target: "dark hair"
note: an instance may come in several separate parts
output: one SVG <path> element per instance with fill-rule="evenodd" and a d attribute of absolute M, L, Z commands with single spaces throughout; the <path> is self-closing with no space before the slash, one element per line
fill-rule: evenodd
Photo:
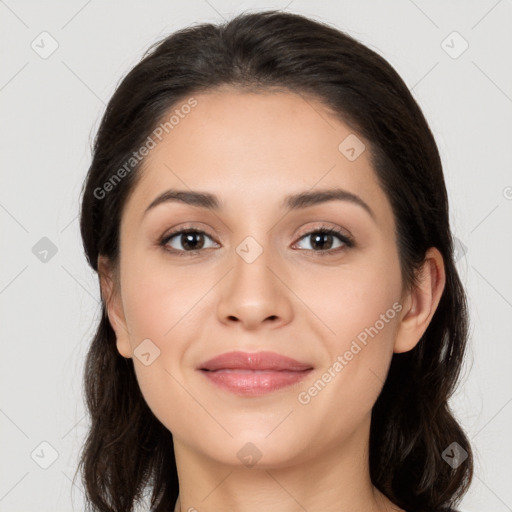
<path fill-rule="evenodd" d="M 467 299 L 455 266 L 447 196 L 441 161 L 433 136 L 421 110 L 401 78 L 386 60 L 342 31 L 299 15 L 275 11 L 243 14 L 221 25 L 201 24 L 178 31 L 152 47 L 122 81 L 108 104 L 95 140 L 92 161 L 83 190 L 80 225 L 86 255 L 92 268 L 98 272 L 98 255 L 104 255 L 117 265 L 119 250 L 119 232 L 122 209 L 140 174 L 138 161 L 115 182 L 111 180 L 139 148 L 172 108 L 194 95 L 225 85 L 249 91 L 285 90 L 320 100 L 369 143 L 369 154 L 380 185 L 391 202 L 396 224 L 397 240 L 404 286 L 413 287 L 427 249 L 435 246 L 444 258 L 446 285 L 436 311 L 422 339 L 412 351 L 393 355 L 388 377 L 373 409 L 370 436 L 370 473 L 373 484 L 393 502 L 410 512 L 423 512 L 448 508 L 458 503 L 469 486 L 473 473 L 472 454 L 468 439 L 450 411 L 448 403 L 460 375 L 468 334 Z M 79 461 L 88 506 L 97 511 L 130 511 L 150 487 L 152 507 L 159 512 L 177 500 L 178 482 L 171 434 L 152 413 L 139 389 L 132 361 L 119 354 L 103 300 L 101 319 L 87 356 L 84 379 L 85 396 L 92 423 Z M 455 441 L 469 454 L 465 462 L 453 469 L 441 455 Z M 98 192 L 108 181 L 111 185 L 107 198 Z"/>

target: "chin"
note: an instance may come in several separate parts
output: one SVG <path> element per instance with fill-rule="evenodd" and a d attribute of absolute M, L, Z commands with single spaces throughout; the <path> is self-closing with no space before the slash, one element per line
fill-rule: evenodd
<path fill-rule="evenodd" d="M 202 447 L 207 456 L 219 462 L 229 466 L 265 469 L 278 468 L 292 465 L 304 457 L 305 448 L 308 444 L 292 437 L 286 432 L 280 436 L 272 434 L 268 435 L 268 429 L 263 432 L 252 429 L 234 434 L 229 440 L 220 440 L 213 445 L 213 440 L 209 438 L 210 445 Z M 198 451 L 203 451 L 199 446 Z M 288 442 L 283 442 L 284 438 Z"/>

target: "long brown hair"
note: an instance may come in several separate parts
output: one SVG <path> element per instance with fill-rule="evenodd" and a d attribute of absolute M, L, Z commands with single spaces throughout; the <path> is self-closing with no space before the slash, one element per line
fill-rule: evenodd
<path fill-rule="evenodd" d="M 405 285 L 412 288 L 428 247 L 437 247 L 444 258 L 446 283 L 440 303 L 423 337 L 412 351 L 393 355 L 389 374 L 372 412 L 370 439 L 370 473 L 373 484 L 393 502 L 410 512 L 424 512 L 445 509 L 457 504 L 471 482 L 473 471 L 472 452 L 467 438 L 447 404 L 458 380 L 467 341 L 468 320 L 466 297 L 454 263 L 447 197 L 441 161 L 433 135 L 419 107 L 401 78 L 386 60 L 350 36 L 330 26 L 296 14 L 270 11 L 241 15 L 221 25 L 201 24 L 178 31 L 153 46 L 121 82 L 107 107 L 95 140 L 92 161 L 82 193 L 80 230 L 89 265 L 97 272 L 98 255 L 105 255 L 116 265 L 119 257 L 119 228 L 124 203 L 136 184 L 140 162 L 128 169 L 103 198 L 101 189 L 141 146 L 169 109 L 193 95 L 225 84 L 253 90 L 283 89 L 319 99 L 356 132 L 370 142 L 370 156 L 380 184 L 391 203 L 396 223 L 400 262 Z M 89 510 L 105 512 L 129 512 L 150 493 L 152 510 L 163 511 L 176 502 L 179 488 L 171 434 L 152 413 L 140 392 L 132 361 L 117 352 L 115 336 L 102 301 L 102 315 L 87 356 L 84 379 L 84 392 L 91 423 L 79 462 Z M 468 454 L 461 465 L 446 463 L 441 454 L 455 442 Z"/>

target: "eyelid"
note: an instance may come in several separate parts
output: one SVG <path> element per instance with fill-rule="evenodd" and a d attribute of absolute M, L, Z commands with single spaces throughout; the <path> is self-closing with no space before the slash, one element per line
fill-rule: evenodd
<path fill-rule="evenodd" d="M 339 235 L 352 242 L 354 242 L 353 236 L 347 230 L 330 223 L 325 222 L 321 222 L 320 225 L 315 226 L 306 228 L 300 231 L 299 239 L 307 235 L 314 233 L 318 231 L 330 231 L 335 233 Z"/>
<path fill-rule="evenodd" d="M 165 234 L 160 237 L 160 240 L 167 240 L 173 236 L 180 233 L 185 232 L 191 231 L 203 233 L 207 235 L 211 238 L 214 239 L 213 235 L 209 234 L 210 226 L 200 223 L 198 224 L 192 221 L 192 222 L 181 224 L 177 227 L 174 227 L 168 230 Z"/>

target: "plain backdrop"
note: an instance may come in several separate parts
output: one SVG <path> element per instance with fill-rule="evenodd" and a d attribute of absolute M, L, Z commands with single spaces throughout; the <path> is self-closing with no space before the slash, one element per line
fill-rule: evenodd
<path fill-rule="evenodd" d="M 511 0 L 451 1 L 396 0 L 383 2 L 366 0 L 322 1 L 288 0 L 235 2 L 230 0 L 152 1 L 36 1 L 0 0 L 0 116 L 1 171 L 0 196 L 1 259 L 0 264 L 1 358 L 0 430 L 1 434 L 0 512 L 56 512 L 82 509 L 82 487 L 71 484 L 87 425 L 82 392 L 82 365 L 99 313 L 99 286 L 83 255 L 77 219 L 81 186 L 91 158 L 90 146 L 106 104 L 122 77 L 138 62 L 147 47 L 177 29 L 193 23 L 222 21 L 242 11 L 274 8 L 304 14 L 342 29 L 385 57 L 408 84 L 432 128 L 441 153 L 449 195 L 452 230 L 460 242 L 457 266 L 468 293 L 471 309 L 471 337 L 468 362 L 451 406 L 474 444 L 476 471 L 474 482 L 462 504 L 461 511 L 512 512 L 511 428 L 512 424 L 512 342 L 510 332 L 512 313 L 512 30 L 512 4 Z"/>

